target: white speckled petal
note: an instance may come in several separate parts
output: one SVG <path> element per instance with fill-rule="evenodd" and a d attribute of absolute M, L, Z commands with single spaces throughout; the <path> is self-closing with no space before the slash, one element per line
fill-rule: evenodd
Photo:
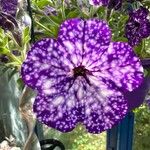
<path fill-rule="evenodd" d="M 142 6 L 140 8 L 134 11 L 131 11 L 129 14 L 129 18 L 126 24 L 125 29 L 125 34 L 128 39 L 128 43 L 133 47 L 137 45 L 141 42 L 143 38 L 146 38 L 150 36 L 150 22 L 148 18 L 149 10 L 146 8 Z"/>
<path fill-rule="evenodd" d="M 27 85 L 35 89 L 37 89 L 41 92 L 43 92 L 46 94 L 50 91 L 46 90 L 54 83 L 60 82 L 60 81 L 64 79 L 69 71 L 69 66 L 66 66 L 63 62 L 64 58 L 62 53 L 57 49 L 57 44 L 56 40 L 50 39 L 47 38 L 39 41 L 34 44 L 34 45 L 28 53 L 27 57 L 22 66 L 21 70 L 21 74 L 24 81 Z"/>
<path fill-rule="evenodd" d="M 59 46 L 59 50 L 63 52 L 66 56 L 66 58 L 68 58 L 69 63 L 73 64 L 73 66 L 77 66 L 81 63 L 82 59 L 83 47 L 84 29 L 84 21 L 82 19 L 74 18 L 76 19 L 71 19 L 67 20 L 61 24 L 59 32 L 57 41 L 58 41 L 60 45 Z"/>
<path fill-rule="evenodd" d="M 113 83 L 104 79 L 101 80 L 101 81 L 95 77 L 92 76 L 88 78 L 93 86 L 91 86 L 87 89 L 87 93 L 91 93 L 87 99 L 86 103 L 85 104 L 83 124 L 85 125 L 89 133 L 100 133 L 106 130 L 110 129 L 120 121 L 126 114 L 128 109 L 127 102 L 124 97 L 124 96 Z"/>
<path fill-rule="evenodd" d="M 88 76 L 88 80 L 90 81 L 90 84 L 87 84 L 86 80 L 79 76 L 74 82 L 70 88 L 62 93 L 56 93 L 50 96 L 38 95 L 35 101 L 34 106 L 34 111 L 36 114 L 38 119 L 42 122 L 50 127 L 57 129 L 62 132 L 66 132 L 70 131 L 75 128 L 75 127 L 78 122 L 84 124 L 89 132 L 94 133 L 99 133 L 105 130 L 110 128 L 117 123 L 126 115 L 127 111 L 127 103 L 122 94 L 117 90 L 116 86 L 105 80 L 99 80 L 93 76 Z"/>
<path fill-rule="evenodd" d="M 63 95 L 60 94 L 52 97 L 48 96 L 39 95 L 37 96 L 34 104 L 33 109 L 37 116 L 38 120 L 45 124 L 58 130 L 64 132 L 68 132 L 72 130 L 75 126 L 78 120 L 77 111 L 77 100 L 75 104 L 73 103 L 74 101 L 75 100 L 71 101 L 72 96 L 71 93 L 67 95 L 71 97 L 65 97 L 71 99 L 67 102 L 69 103 L 66 103 L 66 99 L 64 99 L 65 94 Z"/>
<path fill-rule="evenodd" d="M 108 0 L 89 0 L 89 3 L 92 5 L 94 5 L 98 6 L 107 5 L 108 4 Z"/>
<path fill-rule="evenodd" d="M 58 37 L 59 46 L 59 50 L 63 52 L 66 56 L 65 56 L 68 60 L 68 64 L 71 63 L 74 67 L 83 64 L 81 65 L 86 65 L 86 66 L 88 70 L 88 66 L 89 66 L 99 59 L 102 54 L 108 47 L 111 40 L 111 32 L 109 27 L 106 23 L 106 22 L 101 20 L 101 21 L 97 19 L 84 20 L 80 19 L 70 19 L 66 21 L 61 25 Z"/>
<path fill-rule="evenodd" d="M 78 99 L 76 94 L 80 86 L 80 80 L 77 80 L 73 83 L 72 81 L 68 82 L 70 81 L 61 82 L 55 85 L 55 89 L 59 89 L 56 92 L 50 95 L 49 94 L 47 95 L 39 94 L 36 98 L 33 109 L 37 116 L 37 117 L 41 122 L 62 132 L 68 132 L 74 129 L 76 125 L 79 120 L 80 113 L 78 113 L 78 108 L 80 107 L 80 103 L 82 100 L 81 101 Z M 48 89 L 51 91 L 52 89 L 53 88 Z"/>
<path fill-rule="evenodd" d="M 108 49 L 102 56 L 100 59 L 101 61 L 101 65 L 97 66 L 96 65 L 92 68 L 93 72 L 93 75 L 106 78 L 109 79 L 114 82 L 117 86 L 122 88 L 123 89 L 127 89 L 125 90 L 131 91 L 139 86 L 143 80 L 143 68 L 138 57 L 135 54 L 132 48 L 127 43 L 119 42 L 113 42 L 115 43 L 111 43 Z"/>
<path fill-rule="evenodd" d="M 111 31 L 109 27 L 106 23 L 105 21 L 94 19 L 89 19 L 91 20 L 87 20 L 85 26 L 84 31 L 85 29 L 84 40 L 84 49 L 82 65 L 86 66 L 87 69 L 90 69 L 91 67 L 91 65 L 95 65 L 96 62 L 97 64 L 100 60 L 101 55 L 108 49 L 111 39 Z"/>

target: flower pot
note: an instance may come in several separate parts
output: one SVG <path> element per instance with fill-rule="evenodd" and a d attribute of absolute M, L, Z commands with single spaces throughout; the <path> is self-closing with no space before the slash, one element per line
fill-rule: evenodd
<path fill-rule="evenodd" d="M 38 149 L 39 145 L 39 143 L 34 133 L 34 128 L 35 120 L 33 117 L 33 113 L 29 110 L 32 109 L 32 102 L 34 97 L 34 93 L 32 89 L 27 88 L 26 92 L 24 89 L 22 92 L 18 89 L 17 79 L 19 78 L 18 74 L 13 75 L 10 80 L 10 75 L 12 74 L 12 70 L 8 70 L 4 74 L 1 68 L 0 69 L 0 119 L 0 149 L 4 144 L 9 147 L 15 147 L 15 146 L 26 149 L 31 150 L 31 147 L 36 150 Z M 33 140 L 28 141 L 29 137 L 32 137 Z M 23 98 L 22 96 L 25 92 L 25 96 Z M 33 136 L 30 135 L 33 134 Z"/>
<path fill-rule="evenodd" d="M 13 136 L 14 140 L 15 140 L 16 144 L 22 146 L 27 136 L 27 130 L 26 126 L 24 122 L 21 118 L 19 111 L 19 105 L 18 98 L 19 100 L 20 91 L 18 90 L 16 81 L 18 77 L 18 75 L 14 75 L 10 81 L 9 77 L 11 73 L 11 71 L 7 71 L 2 75 L 0 77 L 0 130 L 0 144 L 6 137 L 8 138 L 11 136 Z M 2 70 L 0 68 L 0 74 L 2 74 Z"/>

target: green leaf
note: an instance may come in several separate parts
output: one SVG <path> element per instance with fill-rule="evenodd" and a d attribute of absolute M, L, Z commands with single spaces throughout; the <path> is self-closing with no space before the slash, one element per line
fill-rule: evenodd
<path fill-rule="evenodd" d="M 23 78 L 19 78 L 17 81 L 18 87 L 21 92 L 24 88 L 24 83 L 22 79 Z"/>
<path fill-rule="evenodd" d="M 113 40 L 116 41 L 128 42 L 128 39 L 124 37 L 119 37 Z"/>
<path fill-rule="evenodd" d="M 23 41 L 23 45 L 27 44 L 28 42 L 29 44 L 30 38 L 30 28 L 28 26 L 24 28 L 22 37 Z"/>
<path fill-rule="evenodd" d="M 1 27 L 0 29 L 0 36 L 3 35 L 4 35 L 4 31 Z"/>
<path fill-rule="evenodd" d="M 73 18 L 78 17 L 80 13 L 79 12 L 76 8 L 74 11 L 69 12 L 69 15 L 68 13 L 67 18 Z"/>
<path fill-rule="evenodd" d="M 6 35 L 3 40 L 3 42 L 4 46 L 8 44 L 8 37 Z"/>
<path fill-rule="evenodd" d="M 144 69 L 144 76 L 148 76 L 149 72 L 148 74 L 148 70 Z"/>
<path fill-rule="evenodd" d="M 144 76 L 150 76 L 150 69 L 144 69 Z"/>
<path fill-rule="evenodd" d="M 134 48 L 135 51 L 137 55 L 141 56 L 141 55 L 143 48 L 142 41 L 139 45 Z"/>
<path fill-rule="evenodd" d="M 145 5 L 150 7 L 150 1 L 148 0 L 149 1 L 145 1 L 144 4 Z"/>
<path fill-rule="evenodd" d="M 44 16 L 40 18 L 39 21 L 40 23 L 46 25 L 48 25 L 52 22 L 48 19 L 49 18 Z"/>
<path fill-rule="evenodd" d="M 51 5 L 51 2 L 48 0 L 41 0 L 36 3 L 36 4 L 39 8 L 43 8 L 44 6 Z"/>
<path fill-rule="evenodd" d="M 48 17 L 54 22 L 59 25 L 60 23 L 61 25 L 62 19 L 61 15 L 56 16 L 52 15 Z"/>
<path fill-rule="evenodd" d="M 9 49 L 8 49 L 4 47 L 0 47 L 0 54 L 5 54 L 9 53 Z"/>

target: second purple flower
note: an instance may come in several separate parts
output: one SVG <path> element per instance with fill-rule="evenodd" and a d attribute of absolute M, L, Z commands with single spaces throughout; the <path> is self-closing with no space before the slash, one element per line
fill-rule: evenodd
<path fill-rule="evenodd" d="M 93 5 L 106 6 L 111 9 L 114 8 L 116 10 L 120 8 L 121 8 L 122 4 L 122 0 L 89 0 L 89 2 L 92 6 Z"/>
<path fill-rule="evenodd" d="M 128 39 L 129 43 L 131 46 L 135 46 L 139 44 L 142 40 L 144 38 L 148 38 L 146 37 L 150 36 L 150 22 L 148 18 L 147 18 L 149 13 L 148 9 L 147 9 L 143 7 L 138 8 L 140 9 L 130 12 L 128 21 L 127 22 L 125 30 L 125 34 Z"/>

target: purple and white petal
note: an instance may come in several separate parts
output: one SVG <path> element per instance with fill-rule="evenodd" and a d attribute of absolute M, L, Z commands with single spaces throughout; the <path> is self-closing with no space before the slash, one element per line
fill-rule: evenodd
<path fill-rule="evenodd" d="M 36 42 L 28 53 L 27 57 L 22 66 L 21 71 L 22 77 L 25 83 L 29 86 L 35 89 L 37 89 L 41 92 L 42 92 L 43 86 L 47 86 L 50 84 L 56 83 L 65 78 L 69 70 L 69 67 L 64 64 L 63 61 L 64 60 L 63 55 L 57 48 L 58 44 L 57 44 L 56 40 L 50 39 L 46 38 L 48 39 L 39 40 L 41 41 Z M 48 85 L 44 85 L 45 82 Z M 45 92 L 49 92 L 47 91 L 45 90 Z"/>
<path fill-rule="evenodd" d="M 81 64 L 82 59 L 83 47 L 84 29 L 84 21 L 81 19 L 76 18 L 74 19 L 70 19 L 66 21 L 61 24 L 57 40 L 60 45 L 59 46 L 59 51 L 63 52 L 65 56 L 68 60 L 68 64 L 70 64 L 71 63 L 74 67 L 79 65 L 80 64 Z"/>
<path fill-rule="evenodd" d="M 125 35 L 128 39 L 130 45 L 133 46 L 137 45 L 141 42 L 143 38 L 148 38 L 146 37 L 150 36 L 150 22 L 148 18 L 147 19 L 149 11 L 149 10 L 143 7 L 138 8 L 140 9 L 134 11 L 129 14 L 129 18 L 126 24 L 125 31 Z"/>
<path fill-rule="evenodd" d="M 106 130 L 110 129 L 115 125 L 123 118 L 124 118 L 127 112 L 128 108 L 126 99 L 125 99 L 123 94 L 120 92 L 119 91 L 115 85 L 104 79 L 101 80 L 101 81 L 97 78 L 92 76 L 88 78 L 93 86 L 89 86 L 89 87 L 87 90 L 87 95 L 89 95 L 90 96 L 86 98 L 89 99 L 86 101 L 84 109 L 84 118 L 83 123 L 88 131 L 88 132 L 93 133 L 100 133 Z"/>
<path fill-rule="evenodd" d="M 68 105 L 67 105 L 65 97 L 65 93 L 64 95 L 59 94 L 54 97 L 39 95 L 36 97 L 35 102 L 33 106 L 33 111 L 36 113 L 38 120 L 50 127 L 54 128 L 62 132 L 68 132 L 74 129 L 77 122 L 78 122 L 77 109 L 77 101 L 75 105 L 70 99 L 70 104 L 68 101 Z M 70 95 L 69 99 L 70 98 L 73 96 L 74 95 Z"/>
<path fill-rule="evenodd" d="M 130 18 L 127 23 L 126 25 L 125 32 L 125 36 L 127 37 L 128 41 L 128 43 L 132 46 L 138 45 L 142 40 L 142 36 L 141 38 L 139 31 L 140 31 L 140 23 L 139 23 L 135 21 L 131 18 Z"/>
<path fill-rule="evenodd" d="M 122 0 L 89 0 L 89 2 L 91 5 L 98 6 L 106 6 L 110 9 L 114 8 L 116 10 L 120 8 L 121 8 L 122 4 Z"/>
<path fill-rule="evenodd" d="M 143 38 L 148 38 L 146 37 L 150 36 L 150 22 L 148 20 L 146 21 L 142 24 L 142 28 L 139 29 L 139 33 L 142 39 Z"/>
<path fill-rule="evenodd" d="M 100 59 L 99 59 L 104 52 L 105 51 L 108 49 L 111 39 L 111 31 L 109 27 L 106 23 L 106 22 L 101 20 L 95 19 L 91 19 L 86 21 L 84 31 L 84 45 L 83 49 L 84 53 L 83 54 L 83 58 L 82 65 L 86 65 L 87 69 L 89 69 L 90 65 L 94 65 L 95 63 L 97 64 Z"/>
<path fill-rule="evenodd" d="M 93 67 L 93 75 L 109 79 L 114 82 L 117 86 L 122 88 L 123 89 L 127 89 L 125 90 L 131 91 L 139 86 L 143 80 L 143 68 L 138 57 L 135 54 L 132 48 L 127 43 L 119 42 L 112 42 L 109 47 L 107 51 L 103 54 L 101 58 L 100 58 L 102 63 L 103 60 L 103 63 L 99 66 L 97 66 Z"/>
<path fill-rule="evenodd" d="M 143 22 L 141 21 L 146 20 L 149 12 L 149 10 L 141 6 L 139 9 L 134 11 L 129 14 L 130 16 L 131 17 L 135 19 L 136 21 Z"/>
<path fill-rule="evenodd" d="M 74 129 L 77 123 L 81 121 L 82 115 L 81 115 L 83 108 L 85 100 L 79 99 L 84 95 L 86 95 L 85 90 L 84 92 L 82 88 L 81 90 L 81 84 L 82 86 L 84 82 L 86 84 L 85 80 L 83 79 L 79 80 L 75 80 L 73 84 L 70 85 L 71 82 L 67 82 L 67 81 L 62 84 L 63 83 L 58 83 L 55 88 L 58 90 L 53 92 L 55 93 L 49 94 L 42 93 L 38 95 L 35 101 L 33 109 L 37 116 L 37 117 L 41 122 L 62 132 L 68 132 Z M 52 87 L 48 89 L 51 91 L 53 91 Z M 62 90 L 63 88 L 63 92 Z"/>
<path fill-rule="evenodd" d="M 89 2 L 91 5 L 102 6 L 107 6 L 108 2 L 108 0 L 89 0 Z"/>
<path fill-rule="evenodd" d="M 36 113 L 39 120 L 50 127 L 57 129 L 62 132 L 66 132 L 70 131 L 75 127 L 77 123 L 83 123 L 86 127 L 89 132 L 94 133 L 99 133 L 107 129 L 109 129 L 125 116 L 127 109 L 127 103 L 122 94 L 117 90 L 116 86 L 106 81 L 101 80 L 101 81 L 97 78 L 93 76 L 88 76 L 88 79 L 91 84 L 87 84 L 87 82 L 84 78 L 80 77 L 74 81 L 74 84 L 67 90 L 59 93 L 59 92 L 52 95 L 41 95 L 43 94 L 38 95 L 35 101 L 34 106 L 34 112 Z"/>

